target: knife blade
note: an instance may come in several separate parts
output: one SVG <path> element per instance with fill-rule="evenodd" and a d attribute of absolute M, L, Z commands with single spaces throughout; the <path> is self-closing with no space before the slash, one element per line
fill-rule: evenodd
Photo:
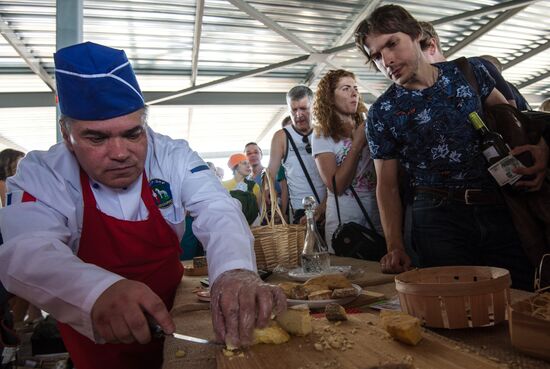
<path fill-rule="evenodd" d="M 174 333 L 170 335 L 167 334 L 167 336 L 171 336 L 177 339 L 184 340 L 191 342 L 203 344 L 211 344 L 218 345 L 218 343 L 209 341 L 209 340 L 201 338 L 185 335 L 177 333 Z"/>
<path fill-rule="evenodd" d="M 178 333 L 168 334 L 165 333 L 160 325 L 156 322 L 154 318 L 148 314 L 146 315 L 151 332 L 151 335 L 155 338 L 159 338 L 165 336 L 170 336 L 174 338 L 196 343 L 204 344 L 223 345 L 220 343 L 201 338 L 186 335 Z"/>

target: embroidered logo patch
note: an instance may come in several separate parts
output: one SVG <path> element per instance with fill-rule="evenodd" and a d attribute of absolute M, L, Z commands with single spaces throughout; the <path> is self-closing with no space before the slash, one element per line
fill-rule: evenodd
<path fill-rule="evenodd" d="M 152 195 L 155 203 L 159 208 L 165 208 L 173 204 L 173 200 L 171 191 L 169 183 L 160 179 L 153 179 L 149 181 L 149 185 L 152 191 Z"/>

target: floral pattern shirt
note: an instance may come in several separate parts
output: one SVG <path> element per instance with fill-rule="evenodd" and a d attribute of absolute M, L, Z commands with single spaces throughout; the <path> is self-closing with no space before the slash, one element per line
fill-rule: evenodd
<path fill-rule="evenodd" d="M 410 177 L 413 186 L 422 186 L 446 188 L 493 188 L 494 184 L 487 169 L 485 160 L 479 149 L 480 137 L 467 117 L 469 113 L 475 111 L 482 117 L 482 106 L 479 97 L 469 84 L 463 74 L 453 62 L 433 64 L 439 69 L 438 78 L 432 87 L 421 90 L 410 90 L 395 84 L 391 85 L 385 93 L 379 97 L 369 110 L 366 130 L 372 157 L 376 159 L 399 159 Z M 495 82 L 481 63 L 475 60 L 469 60 L 478 82 L 481 99 L 485 100 L 494 88 Z"/>
<path fill-rule="evenodd" d="M 367 145 L 362 150 L 361 156 L 359 160 L 354 178 L 352 184 L 357 193 L 375 192 L 376 188 L 376 176 L 373 162 Z M 328 152 L 335 154 L 336 165 L 340 166 L 346 158 L 351 148 L 352 142 L 351 138 L 344 138 L 338 141 L 334 141 L 334 139 L 330 137 L 318 136 L 313 133 L 311 142 L 312 148 L 312 154 L 314 157 L 319 154 Z M 352 196 L 351 190 L 347 189 L 343 195 Z"/>

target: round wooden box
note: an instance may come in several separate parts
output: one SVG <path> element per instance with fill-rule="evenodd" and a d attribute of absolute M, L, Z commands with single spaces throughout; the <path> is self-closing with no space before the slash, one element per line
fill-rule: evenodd
<path fill-rule="evenodd" d="M 402 273 L 395 277 L 396 288 L 400 300 L 400 304 L 403 311 L 418 318 L 428 327 L 456 329 L 461 328 L 476 327 L 493 325 L 505 320 L 507 308 L 510 300 L 509 288 L 511 284 L 510 273 L 505 269 L 492 267 L 472 266 L 451 266 L 447 267 L 440 267 L 417 269 Z"/>

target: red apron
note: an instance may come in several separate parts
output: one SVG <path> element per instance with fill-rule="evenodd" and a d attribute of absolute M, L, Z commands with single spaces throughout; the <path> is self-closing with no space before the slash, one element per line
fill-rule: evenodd
<path fill-rule="evenodd" d="M 148 220 L 132 221 L 120 220 L 103 213 L 97 208 L 96 201 L 90 186 L 88 177 L 81 168 L 80 177 L 84 204 L 83 227 L 77 256 L 85 262 L 94 264 L 128 279 L 144 282 L 162 299 L 169 310 L 172 306 L 176 289 L 182 278 L 183 269 L 179 259 L 180 248 L 178 238 L 161 214 L 154 202 L 145 173 L 143 175 L 141 197 L 149 212 Z M 81 369 L 149 369 L 160 368 L 162 364 L 163 339 L 156 339 L 145 345 L 137 343 L 129 344 L 97 344 L 65 324 L 60 323 L 59 327 L 65 345 L 76 368 Z"/>

